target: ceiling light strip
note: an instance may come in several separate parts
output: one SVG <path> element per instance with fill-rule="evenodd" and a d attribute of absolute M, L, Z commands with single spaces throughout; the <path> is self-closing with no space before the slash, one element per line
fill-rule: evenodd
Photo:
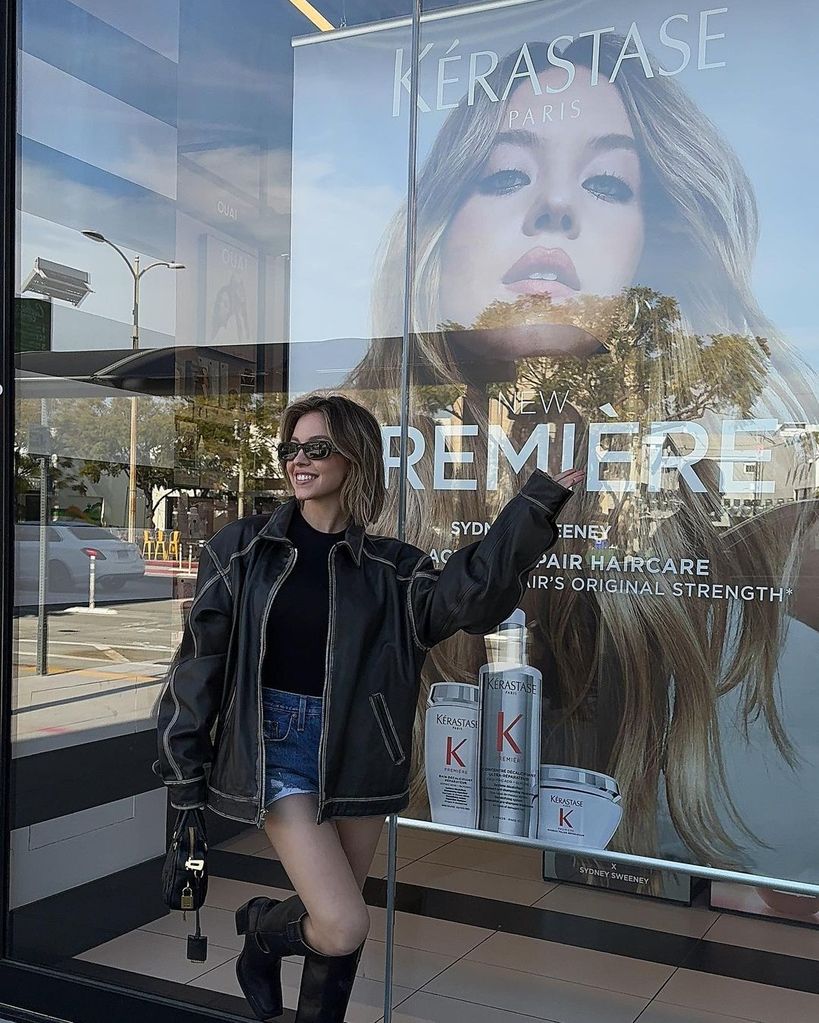
<path fill-rule="evenodd" d="M 404 16 L 333 31 L 332 36 L 318 36 L 314 35 L 294 37 L 291 42 L 292 47 L 296 47 L 330 39 L 338 39 L 366 35 L 401 27 L 412 27 L 412 16 Z M 538 3 L 544 4 L 544 0 L 490 0 L 490 2 L 479 2 L 452 9 L 447 8 L 428 12 L 421 15 L 422 24 L 446 20 L 458 17 Z M 575 6 L 584 6 L 587 0 L 575 0 Z M 295 4 L 296 0 L 290 1 Z"/>
<path fill-rule="evenodd" d="M 323 32 L 332 31 L 336 27 L 307 0 L 290 0 L 290 3 L 297 9 L 313 24 Z"/>

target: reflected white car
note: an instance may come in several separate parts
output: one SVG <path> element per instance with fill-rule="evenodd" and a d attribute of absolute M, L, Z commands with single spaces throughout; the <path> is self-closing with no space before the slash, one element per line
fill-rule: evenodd
<path fill-rule="evenodd" d="M 47 525 L 48 589 L 49 593 L 66 593 L 89 588 L 90 560 L 94 554 L 96 583 L 103 590 L 119 590 L 129 582 L 142 578 L 145 572 L 145 562 L 137 545 L 122 540 L 103 527 L 82 523 L 57 523 Z M 15 525 L 15 578 L 18 586 L 28 588 L 36 586 L 39 578 L 39 563 L 42 528 L 40 523 L 20 522 Z"/>

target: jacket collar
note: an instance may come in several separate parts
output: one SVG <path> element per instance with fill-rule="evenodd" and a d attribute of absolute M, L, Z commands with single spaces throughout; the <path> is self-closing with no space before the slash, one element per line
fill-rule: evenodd
<path fill-rule="evenodd" d="M 288 530 L 295 510 L 297 506 L 297 500 L 294 496 L 276 508 L 260 531 L 260 535 L 276 540 L 284 540 Z M 361 564 L 362 551 L 365 532 L 361 526 L 351 523 L 346 530 L 344 539 L 339 544 L 348 548 L 357 566 Z"/>

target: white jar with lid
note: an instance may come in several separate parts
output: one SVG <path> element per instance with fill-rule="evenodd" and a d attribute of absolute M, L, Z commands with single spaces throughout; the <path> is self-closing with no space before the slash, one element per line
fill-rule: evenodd
<path fill-rule="evenodd" d="M 621 796 L 617 781 L 608 775 L 579 768 L 542 764 L 540 768 L 539 813 L 538 838 L 553 845 L 575 848 L 605 849 L 617 830 L 622 816 Z"/>

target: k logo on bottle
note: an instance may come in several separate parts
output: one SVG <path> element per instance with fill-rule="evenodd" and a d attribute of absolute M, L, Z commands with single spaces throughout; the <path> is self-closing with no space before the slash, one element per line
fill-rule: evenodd
<path fill-rule="evenodd" d="M 468 740 L 466 738 L 462 739 L 456 746 L 453 746 L 453 736 L 447 736 L 446 755 L 446 766 L 451 766 L 454 760 L 461 768 L 465 768 L 465 764 L 458 754 L 458 752 Z"/>
<path fill-rule="evenodd" d="M 498 712 L 497 741 L 497 752 L 503 752 L 504 748 L 504 742 L 508 743 L 510 748 L 517 754 L 521 754 L 521 749 L 510 734 L 515 725 L 522 719 L 523 715 L 519 713 L 506 728 L 504 728 L 505 720 L 503 711 Z"/>

